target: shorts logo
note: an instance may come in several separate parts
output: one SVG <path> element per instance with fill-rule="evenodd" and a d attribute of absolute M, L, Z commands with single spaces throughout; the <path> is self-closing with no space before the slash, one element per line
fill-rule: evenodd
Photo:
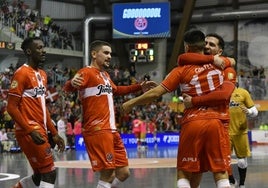
<path fill-rule="evenodd" d="M 181 160 L 184 162 L 197 162 L 197 158 L 193 157 L 185 157 Z"/>
<path fill-rule="evenodd" d="M 109 153 L 107 153 L 106 156 L 107 161 L 110 162 L 113 160 L 113 154 Z"/>
<path fill-rule="evenodd" d="M 98 164 L 96 160 L 95 160 L 93 161 L 92 162 L 92 166 L 97 166 L 97 164 Z"/>

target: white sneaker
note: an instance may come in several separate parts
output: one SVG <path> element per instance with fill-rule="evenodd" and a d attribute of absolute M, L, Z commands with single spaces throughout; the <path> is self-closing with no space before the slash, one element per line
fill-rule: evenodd
<path fill-rule="evenodd" d="M 236 188 L 238 185 L 238 183 L 236 179 L 234 184 L 232 183 L 230 183 L 230 188 Z"/>
<path fill-rule="evenodd" d="M 236 188 L 235 184 L 231 183 L 230 184 L 230 188 Z"/>

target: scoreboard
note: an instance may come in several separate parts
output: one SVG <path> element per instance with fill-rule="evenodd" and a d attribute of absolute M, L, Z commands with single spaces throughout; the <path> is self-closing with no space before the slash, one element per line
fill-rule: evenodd
<path fill-rule="evenodd" d="M 155 57 L 154 50 L 154 43 L 142 42 L 136 42 L 138 43 L 133 43 L 129 44 L 129 59 L 131 63 L 147 63 L 154 62 Z"/>

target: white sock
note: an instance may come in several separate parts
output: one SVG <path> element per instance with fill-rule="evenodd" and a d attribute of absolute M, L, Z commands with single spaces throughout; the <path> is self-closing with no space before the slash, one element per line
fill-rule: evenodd
<path fill-rule="evenodd" d="M 41 181 L 40 184 L 39 188 L 54 188 L 54 184 L 49 183 L 47 182 Z"/>
<path fill-rule="evenodd" d="M 117 185 L 121 185 L 119 184 L 123 181 L 121 181 L 117 178 L 115 177 L 111 185 L 112 188 L 113 186 L 116 187 Z"/>
<path fill-rule="evenodd" d="M 191 188 L 190 185 L 189 180 L 184 178 L 180 179 L 177 181 L 177 188 Z"/>
<path fill-rule="evenodd" d="M 217 188 L 229 188 L 230 186 L 229 180 L 227 179 L 222 179 L 220 180 L 219 180 L 216 182 L 217 186 Z"/>
<path fill-rule="evenodd" d="M 25 177 L 20 180 L 20 183 L 23 188 L 31 187 L 36 188 L 37 188 L 39 187 L 35 185 L 32 178 L 32 175 Z"/>
<path fill-rule="evenodd" d="M 107 182 L 105 182 L 101 180 L 99 180 L 98 183 L 97 188 L 111 188 L 111 184 Z"/>

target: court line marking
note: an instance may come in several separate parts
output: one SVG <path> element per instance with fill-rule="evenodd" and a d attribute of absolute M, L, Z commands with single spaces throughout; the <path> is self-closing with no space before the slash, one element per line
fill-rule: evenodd
<path fill-rule="evenodd" d="M 176 168 L 177 159 L 175 158 L 137 158 L 133 159 L 129 159 L 129 168 L 133 169 L 140 168 Z M 71 161 L 55 161 L 55 166 L 59 168 L 92 168 L 92 167 L 89 160 L 73 160 Z M 233 159 L 232 159 L 231 163 L 233 164 L 237 163 L 237 160 Z"/>
<path fill-rule="evenodd" d="M 2 173 L 0 173 L 0 176 L 8 176 L 6 177 L 0 178 L 0 181 L 4 181 L 16 179 L 20 178 L 20 175 L 16 174 Z"/>

